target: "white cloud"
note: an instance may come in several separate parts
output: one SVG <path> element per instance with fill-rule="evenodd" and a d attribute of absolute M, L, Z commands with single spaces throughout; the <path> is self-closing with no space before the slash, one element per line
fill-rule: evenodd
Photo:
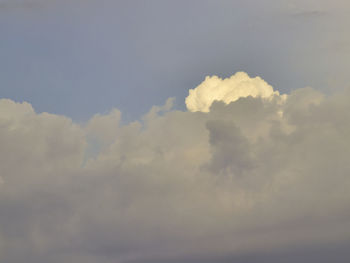
<path fill-rule="evenodd" d="M 194 89 L 189 90 L 189 95 L 186 99 L 186 105 L 189 111 L 196 111 L 209 112 L 210 107 L 214 101 L 222 101 L 227 104 L 236 100 L 250 96 L 255 97 L 259 97 L 272 100 L 274 96 L 280 96 L 278 91 L 274 91 L 272 87 L 269 84 L 259 77 L 250 78 L 246 72 L 238 72 L 229 78 L 222 79 L 216 76 L 211 77 L 207 76 L 203 82 Z M 285 99 L 285 95 L 281 95 L 281 99 Z"/>
<path fill-rule="evenodd" d="M 0 100 L 0 162 L 2 183 L 0 187 L 0 262 L 126 262 L 130 260 L 141 262 L 158 258 L 167 259 L 190 256 L 207 256 L 278 251 L 290 247 L 313 244 L 339 242 L 350 238 L 348 205 L 350 201 L 350 166 L 348 160 L 350 153 L 350 92 L 346 91 L 332 96 L 326 96 L 310 88 L 294 90 L 281 105 L 278 95 L 259 78 L 252 82 L 254 87 L 266 87 L 268 96 L 245 96 L 231 102 L 223 97 L 211 105 L 210 112 L 196 112 L 171 110 L 171 99 L 162 107 L 154 107 L 142 120 L 122 125 L 120 111 L 114 110 L 106 115 L 96 115 L 85 125 L 74 124 L 69 118 L 45 113 L 37 114 L 28 103 L 16 103 L 10 100 Z M 95 138 L 100 147 L 95 156 L 86 155 L 91 138 Z"/>

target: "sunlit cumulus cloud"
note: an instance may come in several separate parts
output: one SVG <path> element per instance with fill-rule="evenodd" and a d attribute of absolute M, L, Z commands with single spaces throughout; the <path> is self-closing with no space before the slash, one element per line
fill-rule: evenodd
<path fill-rule="evenodd" d="M 350 165 L 348 159 L 350 155 L 350 92 L 346 90 L 327 96 L 311 88 L 296 89 L 287 95 L 281 95 L 260 77 L 251 78 L 246 73 L 240 72 L 227 79 L 215 77 L 208 78 L 190 93 L 186 100 L 188 111 L 173 110 L 171 98 L 161 107 L 154 106 L 140 121 L 122 124 L 120 111 L 114 110 L 105 115 L 95 115 L 85 124 L 75 123 L 67 117 L 44 113 L 36 113 L 29 103 L 19 103 L 6 99 L 0 100 L 0 262 L 75 262 L 173 262 L 188 258 L 211 258 L 214 263 L 218 255 L 230 257 L 254 253 L 278 252 L 291 247 L 306 247 L 310 245 L 339 243 L 350 239 L 350 213 L 348 208 L 350 200 Z"/>
<path fill-rule="evenodd" d="M 210 107 L 214 101 L 222 101 L 228 104 L 242 98 L 250 96 L 255 98 L 258 97 L 271 100 L 275 96 L 280 96 L 279 92 L 274 90 L 269 84 L 259 77 L 251 78 L 246 72 L 238 72 L 229 78 L 222 79 L 216 76 L 211 77 L 207 76 L 203 82 L 194 89 L 189 90 L 189 95 L 186 99 L 186 105 L 188 110 L 193 111 L 209 112 Z M 281 99 L 283 100 L 286 96 L 282 94 Z"/>

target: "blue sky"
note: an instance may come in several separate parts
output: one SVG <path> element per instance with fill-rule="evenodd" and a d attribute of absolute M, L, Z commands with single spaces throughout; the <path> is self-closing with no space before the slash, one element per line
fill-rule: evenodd
<path fill-rule="evenodd" d="M 244 71 L 253 76 L 260 75 L 277 89 L 283 92 L 308 86 L 323 90 L 335 86 L 339 87 L 346 86 L 346 69 L 349 65 L 349 41 L 347 31 L 349 20 L 345 11 L 348 5 L 344 0 L 331 5 L 324 1 L 242 1 L 117 1 L 104 0 L 100 1 L 56 1 L 2 0 L 0 4 L 0 42 L 1 97 L 31 102 L 36 110 L 67 115 L 78 121 L 87 119 L 97 112 L 104 113 L 113 108 L 121 109 L 126 120 L 136 119 L 154 105 L 161 105 L 169 97 L 176 97 L 178 109 L 183 109 L 188 90 L 198 85 L 208 75 L 227 77 L 238 71 Z"/>

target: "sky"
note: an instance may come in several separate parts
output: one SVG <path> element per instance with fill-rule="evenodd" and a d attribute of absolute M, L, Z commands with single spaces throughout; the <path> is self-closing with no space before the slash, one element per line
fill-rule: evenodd
<path fill-rule="evenodd" d="M 38 112 L 47 112 L 69 116 L 77 121 L 86 121 L 96 113 L 105 113 L 116 107 L 123 111 L 126 121 L 136 120 L 154 105 L 160 105 L 169 97 L 176 97 L 178 109 L 184 109 L 184 101 L 189 89 L 194 88 L 209 74 L 227 78 L 238 71 L 244 71 L 253 76 L 261 76 L 279 91 L 288 92 L 294 89 L 309 86 L 326 91 L 331 88 L 347 86 L 347 70 L 349 58 L 348 15 L 349 5 L 347 1 L 275 1 L 271 0 L 255 1 L 209 1 L 205 0 L 177 1 L 147 1 L 77 0 L 0 0 L 0 42 L 1 96 L 18 101 L 29 101 Z"/>
<path fill-rule="evenodd" d="M 327 262 L 348 263 L 350 258 L 350 164 L 350 83 L 348 71 L 350 67 L 349 2 L 342 0 L 329 1 L 273 0 L 189 0 L 185 1 L 155 0 L 141 1 L 79 0 L 0 0 L 0 262 L 33 263 L 55 262 L 94 263 L 198 263 L 312 263 Z"/>

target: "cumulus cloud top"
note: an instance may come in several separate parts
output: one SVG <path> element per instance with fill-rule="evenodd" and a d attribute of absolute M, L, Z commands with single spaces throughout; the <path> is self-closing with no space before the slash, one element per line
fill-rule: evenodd
<path fill-rule="evenodd" d="M 348 159 L 350 155 L 350 94 L 348 90 L 328 97 L 310 88 L 295 90 L 282 103 L 269 97 L 279 95 L 259 78 L 251 79 L 244 73 L 237 73 L 234 78 L 245 79 L 252 86 L 250 94 L 261 94 L 254 96 L 243 96 L 238 100 L 217 102 L 213 104 L 208 113 L 172 110 L 171 98 L 163 107 L 155 107 L 141 120 L 125 124 L 120 123 L 121 113 L 113 109 L 109 114 L 93 116 L 86 124 L 76 124 L 67 117 L 35 112 L 29 103 L 16 103 L 10 100 L 0 99 L 0 262 L 49 262 L 102 263 L 119 262 L 173 262 L 188 258 L 214 258 L 220 254 L 229 257 L 250 253 L 281 251 L 287 248 L 325 243 L 331 244 L 350 239 L 350 214 L 348 208 L 350 200 L 350 167 Z M 213 78 L 218 83 L 226 81 Z M 255 87 L 263 87 L 261 93 Z"/>
<path fill-rule="evenodd" d="M 209 112 L 210 107 L 214 101 L 222 101 L 227 104 L 236 100 L 250 96 L 255 98 L 260 97 L 266 99 L 271 99 L 275 96 L 280 96 L 279 91 L 274 91 L 272 86 L 258 76 L 253 78 L 251 78 L 246 72 L 237 72 L 237 73 L 228 78 L 222 79 L 217 76 L 208 77 L 208 75 L 203 82 L 194 89 L 189 90 L 189 94 L 186 100 L 187 109 L 193 112 L 198 111 Z M 286 95 L 280 97 L 284 100 Z"/>

